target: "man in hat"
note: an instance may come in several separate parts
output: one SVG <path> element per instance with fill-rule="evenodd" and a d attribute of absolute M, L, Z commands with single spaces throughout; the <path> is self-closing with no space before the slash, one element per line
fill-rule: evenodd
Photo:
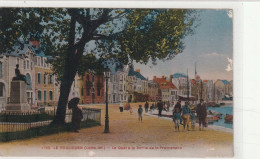
<path fill-rule="evenodd" d="M 159 100 L 158 104 L 157 102 L 158 112 L 158 116 L 162 116 L 161 115 L 163 108 L 163 104 L 161 100 Z"/>
<path fill-rule="evenodd" d="M 198 104 L 196 109 L 198 118 L 199 118 L 199 130 L 202 130 L 205 126 L 206 128 L 206 121 L 207 113 L 207 109 L 206 105 L 203 101 L 203 99 L 200 99 L 200 103 Z"/>

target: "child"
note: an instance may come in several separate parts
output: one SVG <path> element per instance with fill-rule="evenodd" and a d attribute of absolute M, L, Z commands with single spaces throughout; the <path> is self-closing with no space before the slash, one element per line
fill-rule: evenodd
<path fill-rule="evenodd" d="M 138 112 L 139 117 L 138 120 L 141 121 L 142 121 L 142 114 L 143 110 L 141 105 L 139 105 Z"/>
<path fill-rule="evenodd" d="M 189 103 L 187 102 L 185 102 L 185 104 L 183 108 L 182 109 L 182 115 L 184 122 L 183 129 L 184 127 L 183 131 L 184 129 L 185 131 L 185 126 L 189 132 L 190 122 L 190 114 L 191 112 L 189 107 Z"/>
<path fill-rule="evenodd" d="M 190 120 L 191 118 L 191 127 L 193 131 L 195 127 L 196 118 L 195 115 L 195 111 L 191 111 Z"/>
<path fill-rule="evenodd" d="M 178 108 L 176 108 L 173 114 L 173 118 L 175 125 L 175 131 L 177 131 L 177 128 L 179 132 L 180 117 L 180 112 Z"/>

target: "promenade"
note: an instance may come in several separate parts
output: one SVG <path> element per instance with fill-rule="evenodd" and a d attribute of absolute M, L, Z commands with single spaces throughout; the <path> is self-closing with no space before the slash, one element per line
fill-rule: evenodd
<path fill-rule="evenodd" d="M 104 105 L 87 106 L 87 107 L 102 108 L 101 126 L 86 129 L 82 129 L 77 133 L 68 132 L 25 140 L 13 141 L 6 143 L 0 143 L 0 156 L 55 156 L 66 157 L 70 156 L 93 157 L 91 156 L 106 157 L 114 156 L 123 157 L 121 156 L 142 157 L 146 156 L 153 157 L 201 157 L 205 156 L 212 157 L 228 157 L 233 156 L 233 134 L 217 130 L 207 129 L 204 131 L 199 131 L 197 126 L 194 131 L 182 131 L 182 126 L 179 132 L 175 132 L 174 125 L 172 121 L 153 116 L 143 115 L 143 122 L 139 122 L 137 111 L 138 104 L 132 104 L 133 110 L 132 116 L 129 111 L 119 112 L 119 105 L 109 105 L 109 118 L 110 134 L 104 134 L 105 109 Z"/>

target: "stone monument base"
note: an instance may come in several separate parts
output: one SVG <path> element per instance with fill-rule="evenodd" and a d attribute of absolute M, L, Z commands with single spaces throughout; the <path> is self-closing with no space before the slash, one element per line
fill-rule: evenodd
<path fill-rule="evenodd" d="M 11 103 L 6 105 L 6 108 L 5 112 L 21 112 L 31 110 L 30 105 L 26 103 L 20 103 L 14 104 L 16 103 Z"/>
<path fill-rule="evenodd" d="M 6 105 L 6 111 L 9 112 L 22 112 L 26 111 L 31 110 L 31 108 L 27 101 L 26 89 L 26 85 L 24 81 L 15 80 L 11 82 L 10 102 L 10 103 Z"/>

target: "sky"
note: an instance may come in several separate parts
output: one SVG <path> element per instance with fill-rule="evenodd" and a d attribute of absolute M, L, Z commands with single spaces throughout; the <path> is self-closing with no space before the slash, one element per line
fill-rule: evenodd
<path fill-rule="evenodd" d="M 197 74 L 202 78 L 200 79 L 215 80 L 219 79 L 226 80 L 233 80 L 233 21 L 232 19 L 233 15 L 232 10 L 202 10 L 199 15 L 199 25 L 194 31 L 196 33 L 191 36 L 187 36 L 184 41 L 186 46 L 183 52 L 175 56 L 174 59 L 166 61 L 157 61 L 157 65 L 153 65 L 151 62 L 146 65 L 142 64 L 134 63 L 134 69 L 140 69 L 143 76 L 151 79 L 155 76 L 160 77 L 163 75 L 168 76 L 175 73 L 183 73 L 187 74 L 187 69 L 190 78 L 195 78 L 195 62 L 197 67 Z"/>

